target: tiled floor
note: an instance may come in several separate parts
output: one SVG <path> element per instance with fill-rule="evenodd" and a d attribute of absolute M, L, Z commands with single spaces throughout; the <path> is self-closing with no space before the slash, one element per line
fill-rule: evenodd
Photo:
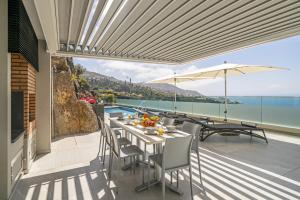
<path fill-rule="evenodd" d="M 196 155 L 192 154 L 193 170 L 193 183 L 194 199 L 300 199 L 300 138 L 268 133 L 269 145 L 259 139 L 251 139 L 245 136 L 232 136 L 228 137 L 216 135 L 212 136 L 199 146 L 201 151 L 202 173 L 204 189 L 199 180 Z M 134 188 L 141 183 L 141 167 L 137 167 L 138 171 L 134 175 L 129 171 L 114 172 L 113 177 L 114 182 L 111 187 L 107 186 L 106 166 L 102 166 L 97 156 L 99 135 L 97 132 L 92 134 L 73 136 L 58 139 L 52 143 L 52 152 L 38 157 L 32 166 L 30 173 L 22 177 L 12 197 L 13 200 L 26 199 L 94 199 L 148 200 L 161 199 L 161 188 L 156 186 L 144 192 L 136 193 Z M 182 197 L 168 190 L 166 199 L 190 199 L 188 171 L 184 170 L 180 175 L 180 188 L 185 192 Z M 119 193 L 116 195 L 114 185 L 119 185 Z"/>

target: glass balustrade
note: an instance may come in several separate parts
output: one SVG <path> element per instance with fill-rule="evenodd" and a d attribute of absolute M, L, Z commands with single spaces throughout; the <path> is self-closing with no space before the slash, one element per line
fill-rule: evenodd
<path fill-rule="evenodd" d="M 280 126 L 300 128 L 300 97 L 229 97 L 230 101 L 228 107 L 227 118 L 242 121 L 246 121 L 258 123 L 276 125 Z M 178 112 L 208 116 L 219 118 L 220 120 L 224 118 L 224 110 L 225 108 L 224 103 L 210 103 L 188 102 L 176 102 L 176 111 Z M 117 99 L 117 104 L 133 106 L 143 108 L 157 109 L 167 111 L 174 111 L 174 101 L 150 100 Z"/>

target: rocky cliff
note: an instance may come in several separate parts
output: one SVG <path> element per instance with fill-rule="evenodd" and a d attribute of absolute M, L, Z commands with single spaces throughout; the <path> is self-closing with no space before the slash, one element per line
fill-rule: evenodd
<path fill-rule="evenodd" d="M 97 121 L 96 116 L 90 104 L 78 100 L 76 96 L 74 84 L 71 79 L 71 72 L 68 63 L 72 62 L 71 58 L 52 57 L 53 77 L 53 84 L 54 122 L 54 130 L 55 136 L 67 135 L 71 134 L 82 133 L 87 133 L 94 132 L 98 130 L 98 125 Z"/>

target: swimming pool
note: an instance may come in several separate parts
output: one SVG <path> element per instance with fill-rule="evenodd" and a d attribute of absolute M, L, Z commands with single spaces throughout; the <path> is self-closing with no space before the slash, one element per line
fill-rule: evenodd
<path fill-rule="evenodd" d="M 117 106 L 119 107 L 110 107 L 104 108 L 105 113 L 114 113 L 121 112 L 124 113 L 122 114 L 126 116 L 127 115 L 134 115 L 137 111 L 135 109 L 127 107 L 121 107 Z"/>

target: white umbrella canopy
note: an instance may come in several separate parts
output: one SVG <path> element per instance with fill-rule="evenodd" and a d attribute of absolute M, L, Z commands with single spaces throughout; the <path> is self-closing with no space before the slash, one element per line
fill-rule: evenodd
<path fill-rule="evenodd" d="M 219 65 L 194 71 L 194 72 L 187 73 L 175 76 L 178 78 L 183 77 L 187 77 L 191 80 L 207 79 L 208 78 L 212 79 L 213 78 L 224 77 L 227 75 L 238 75 L 251 73 L 258 72 L 269 71 L 280 70 L 284 70 L 287 68 L 275 67 L 271 66 L 255 65 L 235 64 L 229 63 L 226 63 Z"/>
<path fill-rule="evenodd" d="M 230 75 L 241 75 L 250 73 L 267 71 L 284 70 L 289 70 L 286 68 L 270 66 L 256 65 L 237 64 L 227 63 L 226 62 L 223 64 L 211 67 L 200 69 L 192 72 L 181 74 L 179 74 L 162 78 L 151 81 L 148 83 L 165 83 L 174 84 L 182 82 L 191 81 L 201 80 L 206 79 L 213 79 L 221 77 L 224 77 L 225 81 L 225 112 L 224 110 L 225 117 L 225 121 L 227 121 L 227 76 Z M 175 92 L 175 98 L 174 109 L 176 112 L 176 94 Z"/>
<path fill-rule="evenodd" d="M 176 85 L 176 83 L 180 83 L 183 82 L 199 80 L 205 79 L 207 78 L 201 77 L 192 77 L 191 75 L 191 77 L 180 75 L 176 75 L 175 73 L 175 75 L 163 77 L 163 78 L 152 80 L 146 83 L 165 83 L 172 84 Z"/>
<path fill-rule="evenodd" d="M 191 77 L 175 75 L 177 74 L 175 72 L 174 75 L 170 76 L 162 77 L 164 78 L 157 79 L 147 82 L 148 83 L 161 83 L 174 84 L 175 88 L 174 89 L 174 98 L 173 109 L 176 114 L 176 103 L 177 99 L 176 88 L 176 84 L 179 83 L 188 81 L 192 81 L 196 80 L 195 77 Z M 197 80 L 206 79 L 204 78 L 197 78 Z"/>

